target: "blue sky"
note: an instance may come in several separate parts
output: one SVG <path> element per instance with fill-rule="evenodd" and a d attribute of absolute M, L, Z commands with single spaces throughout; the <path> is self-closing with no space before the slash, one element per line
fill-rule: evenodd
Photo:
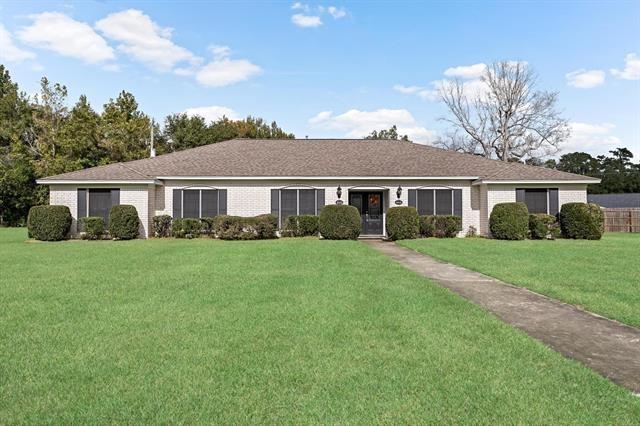
<path fill-rule="evenodd" d="M 40 76 L 68 85 L 71 101 L 85 93 L 96 110 L 122 90 L 132 91 L 144 111 L 159 120 L 174 112 L 191 111 L 213 118 L 222 113 L 239 118 L 250 114 L 275 121 L 300 137 L 359 137 L 375 129 L 396 125 L 421 143 L 433 141 L 447 126 L 437 119 L 446 113 L 433 94 L 438 81 L 457 76 L 474 85 L 483 65 L 496 60 L 526 60 L 539 74 L 539 88 L 559 92 L 561 107 L 574 132 L 564 151 L 582 150 L 598 155 L 618 146 L 627 146 L 640 157 L 640 2 L 379 2 L 271 2 L 267 1 L 209 2 L 42 2 L 25 2 L 0 2 L 0 58 L 26 93 L 36 93 Z"/>

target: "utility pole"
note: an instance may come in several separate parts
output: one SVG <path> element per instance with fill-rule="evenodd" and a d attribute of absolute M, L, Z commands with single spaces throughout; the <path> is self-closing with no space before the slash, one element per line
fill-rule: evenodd
<path fill-rule="evenodd" d="M 154 146 L 154 121 L 152 118 L 151 122 L 150 131 L 150 158 L 152 158 L 156 157 L 156 154 Z"/>

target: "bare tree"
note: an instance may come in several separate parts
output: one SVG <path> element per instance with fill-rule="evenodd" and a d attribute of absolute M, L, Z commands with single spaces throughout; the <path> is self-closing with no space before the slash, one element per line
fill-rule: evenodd
<path fill-rule="evenodd" d="M 501 61 L 488 66 L 481 78 L 482 84 L 479 89 L 471 91 L 468 84 L 459 79 L 444 83 L 440 89 L 441 99 L 448 108 L 450 116 L 442 119 L 452 125 L 452 130 L 440 139 L 439 144 L 445 148 L 477 154 L 506 161 L 523 161 L 527 159 L 543 157 L 557 152 L 560 144 L 570 136 L 569 125 L 556 108 L 557 92 L 536 91 L 537 76 L 526 63 L 521 62 Z"/>

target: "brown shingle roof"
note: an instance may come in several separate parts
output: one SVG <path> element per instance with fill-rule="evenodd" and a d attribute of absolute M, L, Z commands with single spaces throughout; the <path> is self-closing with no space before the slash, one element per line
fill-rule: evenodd
<path fill-rule="evenodd" d="M 65 180 L 137 180 L 171 176 L 176 177 L 204 176 L 219 177 L 353 177 L 471 177 L 495 181 L 524 180 L 576 180 L 593 181 L 592 178 L 545 168 L 525 165 L 518 163 L 506 163 L 477 156 L 402 141 L 330 139 L 293 139 L 277 140 L 235 139 L 151 158 L 108 165 L 52 176 L 40 181 L 44 183 Z"/>

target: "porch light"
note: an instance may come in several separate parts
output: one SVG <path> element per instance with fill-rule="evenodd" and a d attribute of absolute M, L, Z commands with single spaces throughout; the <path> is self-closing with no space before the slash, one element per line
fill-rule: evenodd
<path fill-rule="evenodd" d="M 340 199 L 342 194 L 342 189 L 340 185 L 339 185 L 336 192 L 337 198 Z"/>
<path fill-rule="evenodd" d="M 398 186 L 396 193 L 398 199 L 400 199 L 401 198 L 402 190 L 401 186 Z"/>

